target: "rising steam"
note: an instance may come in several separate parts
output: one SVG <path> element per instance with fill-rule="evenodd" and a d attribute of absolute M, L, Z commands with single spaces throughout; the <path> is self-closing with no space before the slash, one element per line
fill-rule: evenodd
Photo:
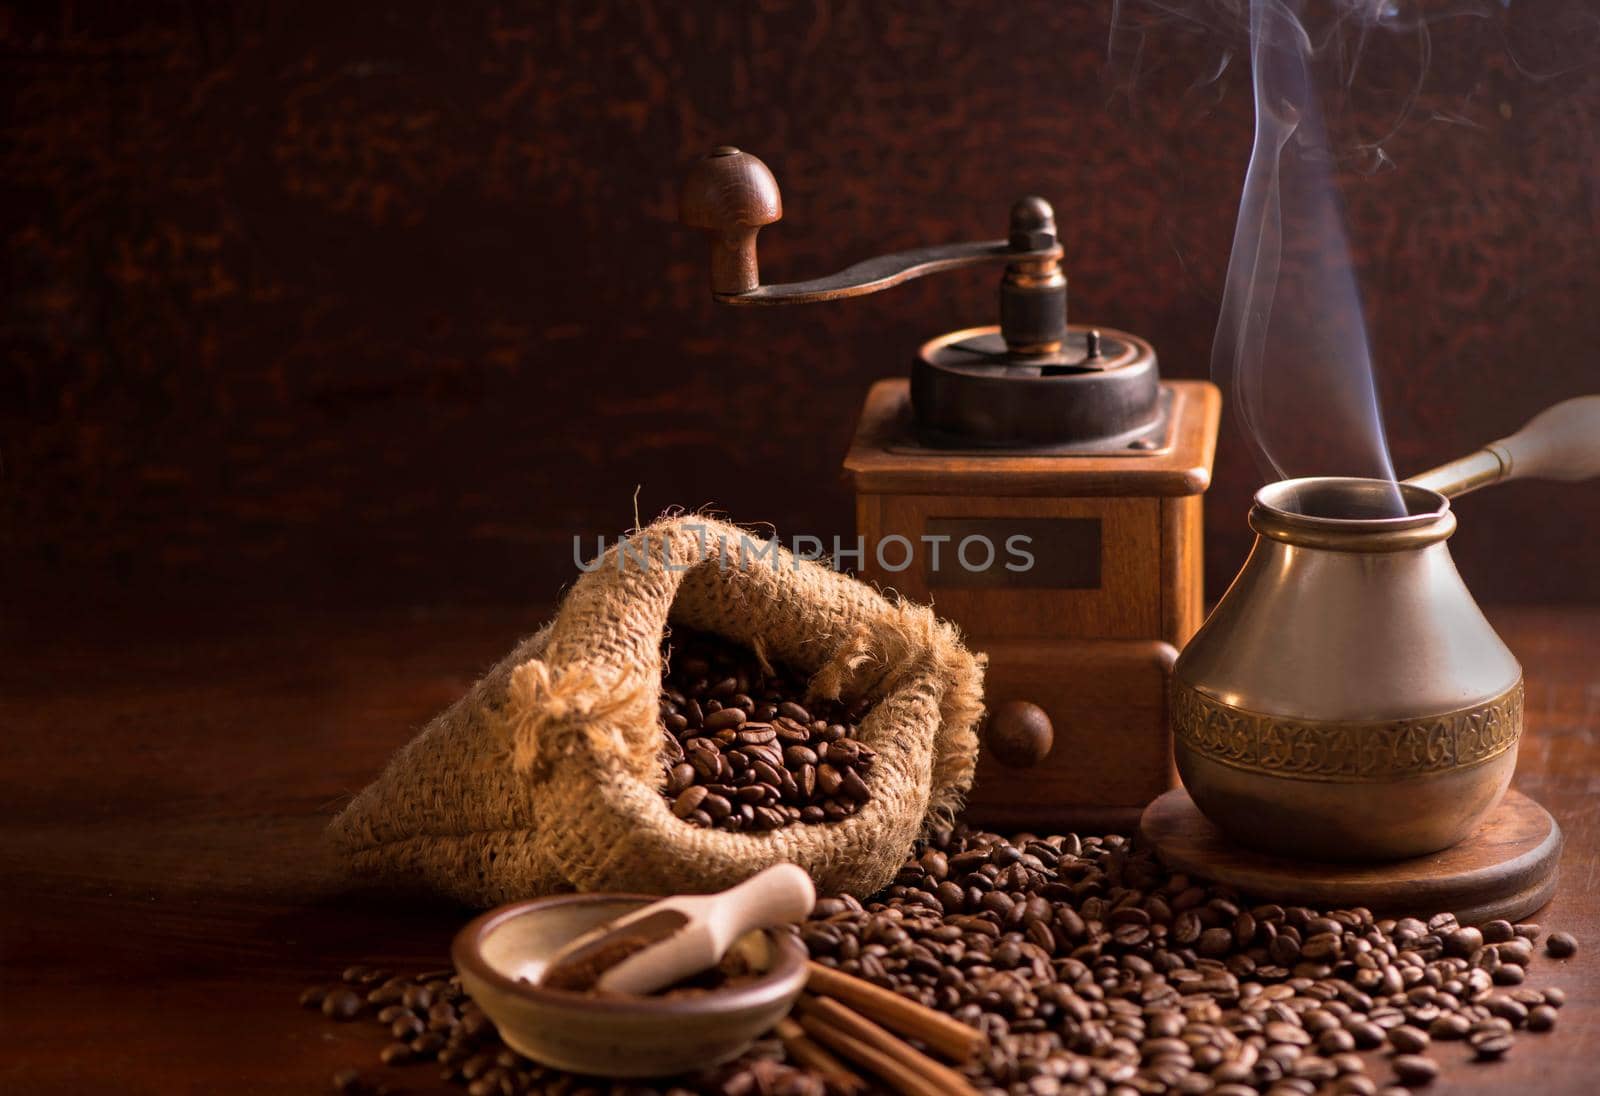
<path fill-rule="evenodd" d="M 1500 52 L 1529 81 L 1549 80 L 1600 60 L 1600 4 L 1587 0 L 1113 0 L 1107 71 L 1116 92 L 1134 102 L 1160 69 L 1183 63 L 1192 77 L 1185 104 L 1223 99 L 1236 69 L 1248 58 L 1255 117 L 1254 140 L 1242 191 L 1212 357 L 1212 376 L 1220 384 L 1265 477 L 1350 474 L 1393 480 L 1357 279 L 1351 263 L 1337 179 L 1356 179 L 1396 167 L 1384 145 L 1407 124 L 1473 125 L 1467 100 L 1458 111 L 1436 94 L 1422 95 L 1433 61 L 1433 33 L 1447 26 L 1458 58 Z M 1426 170 L 1428 165 L 1402 164 L 1401 169 Z"/>
<path fill-rule="evenodd" d="M 1255 113 L 1254 143 L 1243 188 L 1212 359 L 1212 374 L 1225 391 L 1264 473 L 1277 480 L 1294 475 L 1334 474 L 1396 479 L 1382 426 L 1362 307 L 1353 270 L 1321 107 L 1310 64 L 1313 46 L 1296 10 L 1282 0 L 1251 0 L 1249 30 Z M 1319 455 L 1321 467 L 1304 467 L 1298 455 L 1308 448 Z"/>

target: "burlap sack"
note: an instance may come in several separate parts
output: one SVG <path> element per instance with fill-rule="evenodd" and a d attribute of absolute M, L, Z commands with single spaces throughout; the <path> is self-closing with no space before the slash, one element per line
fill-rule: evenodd
<path fill-rule="evenodd" d="M 480 906 L 571 889 L 667 893 L 724 888 L 775 862 L 791 861 L 809 870 L 822 892 L 872 893 L 889 883 L 924 824 L 953 814 L 970 784 L 977 748 L 974 726 L 981 713 L 982 662 L 965 649 L 957 632 L 923 606 L 893 603 L 866 585 L 710 518 L 684 516 L 658 522 L 612 548 L 570 590 L 552 623 L 517 649 L 395 755 L 384 772 L 331 823 L 330 836 L 359 872 L 409 884 L 419 883 Z M 750 645 L 765 658 L 813 671 L 812 695 L 873 698 L 859 734 L 879 755 L 867 779 L 873 797 L 858 813 L 840 822 L 745 834 L 698 828 L 675 817 L 661 793 L 659 704 L 662 636 L 671 623 L 718 633 Z"/>

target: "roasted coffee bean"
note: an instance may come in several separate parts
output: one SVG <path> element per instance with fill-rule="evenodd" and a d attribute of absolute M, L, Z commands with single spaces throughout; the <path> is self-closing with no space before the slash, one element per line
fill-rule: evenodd
<path fill-rule="evenodd" d="M 690 751 L 689 756 L 689 763 L 694 771 L 696 780 L 709 783 L 718 780 L 726 763 L 713 745 L 710 749 Z"/>
<path fill-rule="evenodd" d="M 801 705 L 789 700 L 783 700 L 777 706 L 778 714 L 801 725 L 809 724 L 813 718 L 810 712 Z"/>
<path fill-rule="evenodd" d="M 1370 1021 L 1356 1021 L 1348 1025 L 1347 1029 L 1359 1049 L 1370 1049 L 1380 1046 L 1384 1041 L 1386 1036 L 1383 1028 L 1374 1022 Z"/>
<path fill-rule="evenodd" d="M 1283 1043 L 1299 1046 L 1309 1045 L 1311 1041 L 1310 1035 L 1298 1025 L 1280 1021 L 1266 1024 L 1264 1031 L 1266 1037 L 1270 1042 Z"/>
<path fill-rule="evenodd" d="M 695 779 L 696 771 L 692 765 L 686 762 L 680 762 L 669 767 L 667 782 L 664 790 L 668 796 L 675 797 L 689 787 Z"/>
<path fill-rule="evenodd" d="M 1119 944 L 1125 947 L 1136 947 L 1149 939 L 1150 931 L 1148 926 L 1134 923 L 1117 925 L 1112 934 L 1113 939 Z"/>
<path fill-rule="evenodd" d="M 871 791 L 854 767 L 842 769 L 841 784 L 841 789 L 848 798 L 858 803 L 865 803 L 871 798 Z"/>
<path fill-rule="evenodd" d="M 1356 1045 L 1354 1036 L 1346 1030 L 1335 1028 L 1328 1031 L 1318 1037 L 1316 1044 L 1320 1053 L 1330 1056 L 1353 1051 Z"/>
<path fill-rule="evenodd" d="M 1551 934 L 1546 941 L 1546 950 L 1554 958 L 1567 958 L 1575 954 L 1579 948 L 1576 938 L 1567 932 L 1557 932 Z"/>
<path fill-rule="evenodd" d="M 785 667 L 766 670 L 750 649 L 716 636 L 679 629 L 666 647 L 661 699 L 663 790 L 676 816 L 689 824 L 741 831 L 771 830 L 794 823 L 815 824 L 847 818 L 871 799 L 870 775 L 875 755 L 854 736 L 867 706 L 858 702 L 817 700 L 808 706 L 797 701 L 807 690 L 806 676 Z"/>
<path fill-rule="evenodd" d="M 1508 996 L 1496 994 L 1488 997 L 1481 1003 L 1491 1016 L 1496 1017 L 1515 1026 L 1525 1021 L 1528 1013 L 1528 1008 Z"/>
<path fill-rule="evenodd" d="M 1513 925 L 1508 921 L 1501 919 L 1490 921 L 1481 926 L 1482 939 L 1485 944 L 1505 943 L 1517 937 Z"/>
<path fill-rule="evenodd" d="M 1439 1072 L 1438 1063 L 1430 1057 L 1416 1054 L 1400 1054 L 1391 1059 L 1391 1065 L 1399 1081 L 1406 1086 L 1423 1086 L 1432 1082 Z"/>
<path fill-rule="evenodd" d="M 443 1049 L 447 1042 L 447 1037 L 440 1032 L 425 1032 L 412 1040 L 409 1045 L 414 1055 L 426 1058 L 435 1056 Z"/>
<path fill-rule="evenodd" d="M 685 818 L 700 808 L 709 793 L 703 785 L 695 785 L 686 789 L 678 796 L 673 805 L 673 813 L 680 818 Z"/>
<path fill-rule="evenodd" d="M 1526 1023 L 1528 1030 L 1538 1032 L 1550 1031 L 1556 1025 L 1557 1015 L 1555 1008 L 1548 1004 L 1543 1004 L 1532 1008 L 1529 1012 Z"/>
<path fill-rule="evenodd" d="M 334 1091 L 349 1096 L 354 1096 L 371 1091 L 371 1087 L 358 1069 L 348 1068 L 336 1072 L 332 1077 L 332 1086 Z"/>
<path fill-rule="evenodd" d="M 299 1003 L 303 1008 L 319 1010 L 328 991 L 326 987 L 320 986 L 312 986 L 303 991 L 299 997 Z"/>
<path fill-rule="evenodd" d="M 1533 955 L 1533 946 L 1531 942 L 1518 938 L 1494 945 L 1495 952 L 1503 963 L 1513 964 L 1517 966 L 1525 967 L 1531 962 Z"/>
<path fill-rule="evenodd" d="M 367 992 L 365 999 L 368 1004 L 380 1007 L 399 1002 L 404 990 L 403 986 L 398 979 L 391 978 Z"/>
<path fill-rule="evenodd" d="M 1514 1045 L 1514 1038 L 1510 1030 L 1485 1030 L 1475 1032 L 1467 1039 L 1477 1058 L 1484 1060 L 1497 1059 L 1504 1056 Z"/>
<path fill-rule="evenodd" d="M 723 708 L 706 716 L 703 721 L 702 727 L 705 732 L 714 733 L 727 729 L 739 728 L 746 720 L 746 714 L 740 708 Z"/>
<path fill-rule="evenodd" d="M 1188 946 L 1194 944 L 1200 937 L 1204 930 L 1204 926 L 1198 915 L 1191 911 L 1187 911 L 1178 915 L 1173 924 L 1171 935 L 1174 943 L 1180 946 Z"/>
<path fill-rule="evenodd" d="M 323 1014 L 333 1019 L 344 1021 L 352 1020 L 362 1011 L 364 1004 L 363 997 L 348 987 L 338 987 L 327 992 L 320 1005 Z"/>
<path fill-rule="evenodd" d="M 1388 1040 L 1398 1054 L 1416 1054 L 1426 1049 L 1431 1041 L 1429 1035 L 1418 1028 L 1407 1025 L 1402 1025 L 1388 1031 Z"/>
<path fill-rule="evenodd" d="M 1484 945 L 1484 938 L 1481 931 L 1472 927 L 1463 927 L 1452 932 L 1445 938 L 1445 948 L 1448 955 L 1460 958 L 1467 958 Z"/>
<path fill-rule="evenodd" d="M 783 752 L 783 762 L 789 769 L 797 769 L 802 766 L 813 765 L 817 763 L 817 756 L 814 751 L 804 745 L 788 745 Z"/>

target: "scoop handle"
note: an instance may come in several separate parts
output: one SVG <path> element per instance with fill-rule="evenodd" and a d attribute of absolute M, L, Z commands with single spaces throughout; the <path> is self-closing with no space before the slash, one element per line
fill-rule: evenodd
<path fill-rule="evenodd" d="M 1589 395 L 1565 400 L 1537 414 L 1516 433 L 1487 445 L 1480 450 L 1410 478 L 1405 481 L 1453 497 L 1511 478 L 1533 478 L 1574 482 L 1600 476 L 1600 395 Z"/>
<path fill-rule="evenodd" d="M 815 888 L 809 874 L 792 863 L 782 863 L 767 868 L 744 882 L 717 895 L 712 919 L 719 954 L 746 932 L 756 929 L 800 922 L 811 912 L 816 900 Z"/>

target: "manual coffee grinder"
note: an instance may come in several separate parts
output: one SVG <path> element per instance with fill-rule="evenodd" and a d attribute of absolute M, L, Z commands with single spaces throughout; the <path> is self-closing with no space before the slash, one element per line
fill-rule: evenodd
<path fill-rule="evenodd" d="M 1011 206 L 1008 238 L 931 246 L 869 259 L 825 278 L 762 285 L 756 255 L 756 234 L 783 214 L 777 182 L 761 159 L 725 146 L 695 164 L 681 194 L 682 221 L 712 234 L 712 294 L 727 305 L 803 305 L 874 293 L 920 276 L 984 264 L 1000 265 L 999 324 L 951 331 L 924 342 L 911 361 L 911 376 L 877 381 L 869 391 L 844 467 L 855 491 L 858 532 L 867 548 L 861 576 L 934 608 L 960 625 L 972 646 L 987 653 L 988 718 L 967 817 L 992 827 L 1132 829 L 1143 806 L 1175 784 L 1167 709 L 1168 680 L 1177 652 L 1202 622 L 1202 495 L 1210 483 L 1221 397 L 1207 381 L 1161 381 L 1154 347 L 1134 334 L 1067 323 L 1067 279 L 1051 205 L 1029 196 Z"/>

